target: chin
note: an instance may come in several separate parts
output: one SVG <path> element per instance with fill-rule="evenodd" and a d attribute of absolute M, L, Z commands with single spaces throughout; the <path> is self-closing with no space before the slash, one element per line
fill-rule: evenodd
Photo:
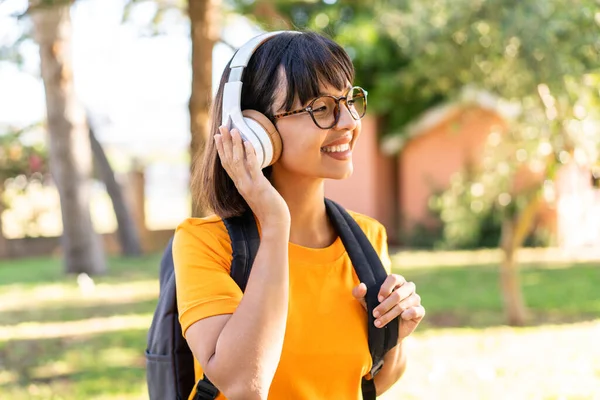
<path fill-rule="evenodd" d="M 349 178 L 353 173 L 353 164 L 350 162 L 348 165 L 343 168 L 340 168 L 336 170 L 333 170 L 329 169 L 326 174 L 325 178 L 330 179 L 339 180 L 343 180 Z"/>

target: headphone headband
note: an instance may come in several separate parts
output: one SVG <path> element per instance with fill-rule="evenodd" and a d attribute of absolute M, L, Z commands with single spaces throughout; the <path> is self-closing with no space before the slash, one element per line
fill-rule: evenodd
<path fill-rule="evenodd" d="M 230 68 L 242 67 L 246 67 L 252 55 L 257 48 L 263 43 L 270 38 L 285 31 L 277 31 L 273 32 L 270 32 L 258 35 L 251 39 L 247 42 L 237 51 L 232 60 L 230 64 Z"/>
<path fill-rule="evenodd" d="M 302 32 L 294 31 L 275 31 L 273 32 L 267 32 L 254 37 L 247 42 L 240 48 L 238 49 L 230 63 L 230 72 L 228 82 L 242 81 L 242 75 L 244 70 L 256 49 L 262 44 L 272 37 L 285 32 L 300 34 Z"/>

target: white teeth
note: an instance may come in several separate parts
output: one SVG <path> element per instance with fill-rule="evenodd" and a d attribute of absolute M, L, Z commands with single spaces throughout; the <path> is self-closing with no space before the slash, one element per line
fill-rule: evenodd
<path fill-rule="evenodd" d="M 346 151 L 350 149 L 350 144 L 348 143 L 340 145 L 323 147 L 320 149 L 325 152 L 341 152 Z"/>

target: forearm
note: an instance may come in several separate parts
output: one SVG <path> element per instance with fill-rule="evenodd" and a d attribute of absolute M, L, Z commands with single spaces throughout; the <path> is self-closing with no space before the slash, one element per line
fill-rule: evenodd
<path fill-rule="evenodd" d="M 225 325 L 218 339 L 213 357 L 209 361 L 209 368 L 223 373 L 219 380 L 229 381 L 225 386 L 230 388 L 233 393 L 242 393 L 246 396 L 253 394 L 258 398 L 266 397 L 281 355 L 288 311 L 289 284 L 288 251 L 289 227 L 282 225 L 272 228 L 266 227 L 262 232 L 261 243 L 251 271 L 244 295 L 237 309 Z"/>
<path fill-rule="evenodd" d="M 403 348 L 403 343 L 401 340 L 395 347 L 388 351 L 384 357 L 384 365 L 374 379 L 376 390 L 378 396 L 385 392 L 390 388 L 401 378 L 404 373 L 406 368 L 407 358 L 406 353 Z"/>

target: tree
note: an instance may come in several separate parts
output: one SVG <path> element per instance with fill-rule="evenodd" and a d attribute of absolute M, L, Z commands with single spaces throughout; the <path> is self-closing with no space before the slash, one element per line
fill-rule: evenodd
<path fill-rule="evenodd" d="M 191 139 L 190 146 L 190 157 L 193 164 L 197 164 L 203 155 L 204 148 L 209 137 L 209 115 L 212 96 L 212 53 L 214 45 L 221 40 L 220 31 L 220 23 L 222 10 L 221 5 L 221 0 L 181 0 L 177 1 L 161 0 L 127 0 L 125 7 L 124 19 L 128 18 L 130 11 L 136 4 L 151 1 L 156 4 L 155 12 L 152 21 L 152 30 L 156 33 L 160 32 L 159 25 L 165 12 L 174 9 L 188 16 L 190 25 L 192 79 L 190 96 L 188 106 L 189 110 Z M 203 216 L 206 212 L 196 200 L 192 198 L 191 216 Z"/>
<path fill-rule="evenodd" d="M 404 0 L 382 0 L 366 3 L 338 0 L 332 4 L 280 0 L 272 3 L 276 11 L 297 26 L 325 32 L 343 45 L 354 60 L 357 81 L 369 88 L 371 109 L 380 116 L 382 136 L 402 136 L 408 123 L 430 107 L 442 101 L 456 99 L 467 85 L 491 93 L 518 110 L 515 116 L 507 118 L 509 129 L 497 142 L 503 146 L 491 150 L 485 162 L 485 171 L 472 176 L 472 181 L 462 185 L 463 190 L 470 190 L 472 184 L 480 184 L 484 194 L 477 199 L 479 210 L 484 211 L 493 207 L 502 213 L 502 233 L 499 245 L 504 254 L 501 270 L 501 285 L 507 318 L 510 324 L 521 325 L 527 320 L 514 254 L 530 230 L 545 187 L 543 179 L 534 180 L 528 187 L 515 190 L 515 177 L 527 166 L 551 181 L 558 162 L 584 142 L 598 144 L 600 140 L 582 140 L 587 135 L 581 127 L 582 116 L 591 114 L 579 94 L 586 92 L 589 98 L 598 97 L 597 87 L 588 84 L 598 77 L 600 48 L 596 3 L 592 0 L 517 1 L 513 0 L 431 0 L 423 2 Z M 250 2 L 235 0 L 238 9 L 251 16 L 266 0 Z M 279 27 L 255 14 L 255 18 L 271 29 Z"/>
<path fill-rule="evenodd" d="M 111 198 L 117 221 L 118 226 L 117 231 L 122 251 L 124 255 L 138 255 L 142 252 L 135 226 L 124 202 L 122 191 L 120 187 L 115 180 L 113 172 L 101 146 L 95 136 L 91 125 L 89 129 L 90 141 L 94 158 L 94 163 L 102 180 L 104 181 L 108 193 Z M 28 32 L 24 32 L 11 44 L 4 48 L 0 49 L 0 58 L 22 66 L 23 59 L 18 47 L 24 42 L 32 38 Z M 41 7 L 53 7 L 59 5 L 69 5 L 73 2 L 69 0 L 44 0 L 36 3 L 31 1 L 27 12 L 21 15 L 15 16 L 22 19 L 29 12 Z"/>
<path fill-rule="evenodd" d="M 88 118 L 89 136 L 95 166 L 101 179 L 105 184 L 107 192 L 111 199 L 117 222 L 117 233 L 121 249 L 121 253 L 126 256 L 139 256 L 142 252 L 139 236 L 135 223 L 124 197 L 122 188 L 117 181 L 113 170 L 101 144 L 97 139 L 90 120 Z"/>
<path fill-rule="evenodd" d="M 100 274 L 107 270 L 101 238 L 94 230 L 90 213 L 90 204 L 92 157 L 85 112 L 82 106 L 78 104 L 74 91 L 71 65 L 70 44 L 71 40 L 70 3 L 63 1 L 53 4 L 31 1 L 30 6 L 30 13 L 34 28 L 34 37 L 40 48 L 41 73 L 45 88 L 47 111 L 47 123 L 49 135 L 49 148 L 50 170 L 60 195 L 63 229 L 62 242 L 66 273 L 77 273 Z"/>
<path fill-rule="evenodd" d="M 552 182 L 562 152 L 572 151 L 585 133 L 580 128 L 570 129 L 571 122 L 579 120 L 574 110 L 584 106 L 576 93 L 592 92 L 585 82 L 599 65 L 597 56 L 600 46 L 597 36 L 598 26 L 594 19 L 594 4 L 590 1 L 515 2 L 511 1 L 450 2 L 442 0 L 429 9 L 414 2 L 398 16 L 384 20 L 384 29 L 391 33 L 396 23 L 406 28 L 396 36 L 400 41 L 403 36 L 408 38 L 407 49 L 412 62 L 405 74 L 423 84 L 422 89 L 434 93 L 448 91 L 452 93 L 469 84 L 493 93 L 516 106 L 517 114 L 509 122 L 509 129 L 484 161 L 484 170 L 474 178 L 472 184 L 481 184 L 487 194 L 482 197 L 482 211 L 494 206 L 503 216 L 500 246 L 504 254 L 501 266 L 501 285 L 506 315 L 509 324 L 520 325 L 526 323 L 526 309 L 521 290 L 515 254 L 531 230 L 538 208 L 543 202 L 544 182 Z M 531 170 L 543 179 L 533 179 L 527 187 L 516 188 L 516 177 L 525 170 Z M 419 25 L 425 22 L 424 17 L 433 22 L 433 29 L 424 29 Z M 497 168 L 508 160 L 508 168 Z"/>
<path fill-rule="evenodd" d="M 204 148 L 209 137 L 209 114 L 212 95 L 212 53 L 214 45 L 220 38 L 220 27 L 219 18 L 220 0 L 188 0 L 188 13 L 190 20 L 192 51 L 192 78 L 191 93 L 189 103 L 191 139 L 190 152 L 191 158 L 196 164 L 202 157 Z M 196 200 L 192 198 L 192 216 L 203 216 L 206 212 Z"/>

